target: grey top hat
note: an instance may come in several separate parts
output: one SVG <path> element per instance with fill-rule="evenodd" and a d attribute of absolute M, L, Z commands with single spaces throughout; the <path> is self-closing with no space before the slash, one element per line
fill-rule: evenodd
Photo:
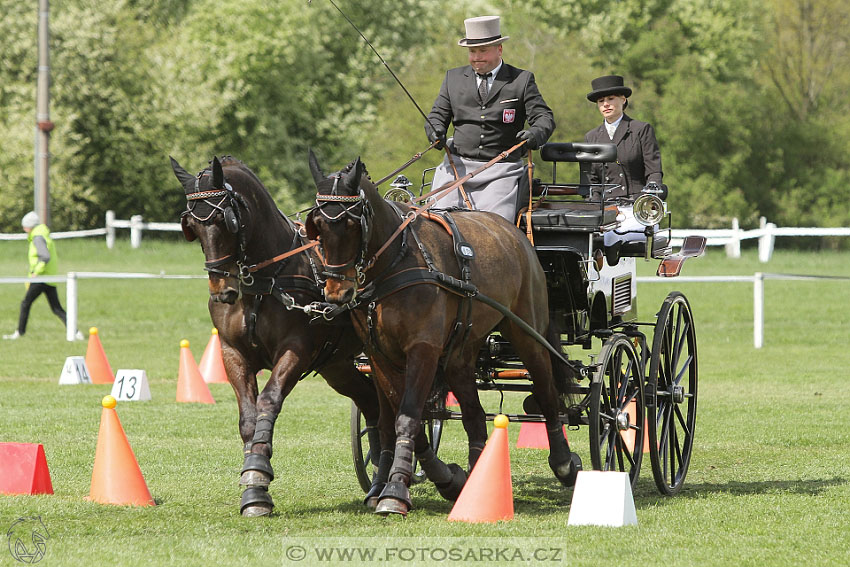
<path fill-rule="evenodd" d="M 595 103 L 600 97 L 616 94 L 624 95 L 626 97 L 631 96 L 632 92 L 631 88 L 624 86 L 624 80 L 622 76 L 616 75 L 607 75 L 592 80 L 591 84 L 592 88 L 591 92 L 587 94 L 587 99 Z"/>
<path fill-rule="evenodd" d="M 466 36 L 458 42 L 458 45 L 465 47 L 474 47 L 496 45 L 500 44 L 509 39 L 509 36 L 504 36 L 500 35 L 500 16 L 481 16 L 464 20 Z"/>

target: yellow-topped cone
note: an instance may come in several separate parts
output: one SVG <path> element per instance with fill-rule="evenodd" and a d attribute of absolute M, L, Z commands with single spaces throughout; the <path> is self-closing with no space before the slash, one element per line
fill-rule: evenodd
<path fill-rule="evenodd" d="M 114 383 L 114 375 L 106 356 L 99 337 L 98 329 L 92 326 L 89 330 L 89 340 L 85 359 L 86 365 L 89 371 L 89 375 L 93 384 Z"/>
<path fill-rule="evenodd" d="M 488 441 L 448 517 L 449 521 L 461 521 L 473 523 L 492 522 L 513 519 L 514 511 L 507 428 L 510 419 L 504 415 L 497 415 L 494 420 L 494 428 Z"/>
<path fill-rule="evenodd" d="M 88 499 L 102 504 L 148 506 L 155 505 L 137 461 L 115 410 L 118 401 L 112 396 L 107 394 L 102 401 L 103 407 L 90 488 Z"/>

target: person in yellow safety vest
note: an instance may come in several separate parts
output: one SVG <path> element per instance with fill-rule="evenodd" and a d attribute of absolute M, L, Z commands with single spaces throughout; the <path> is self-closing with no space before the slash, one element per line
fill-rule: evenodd
<path fill-rule="evenodd" d="M 27 235 L 29 246 L 28 252 L 29 270 L 29 277 L 55 275 L 57 271 L 57 259 L 54 242 L 50 236 L 50 232 L 46 224 L 41 224 L 37 212 L 31 211 L 22 218 L 22 226 Z M 44 292 L 54 314 L 66 325 L 66 313 L 59 300 L 56 286 L 43 282 L 27 283 L 27 290 L 20 307 L 18 328 L 11 335 L 4 335 L 3 339 L 16 340 L 25 334 L 31 305 Z M 78 331 L 76 335 L 77 340 L 83 340 L 82 334 Z"/>

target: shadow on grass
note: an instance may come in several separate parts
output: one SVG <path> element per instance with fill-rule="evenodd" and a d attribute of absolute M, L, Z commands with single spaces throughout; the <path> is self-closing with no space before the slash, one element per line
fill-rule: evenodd
<path fill-rule="evenodd" d="M 707 496 L 723 494 L 727 495 L 738 496 L 768 494 L 790 494 L 810 496 L 816 496 L 832 487 L 847 484 L 848 480 L 841 477 L 835 477 L 828 479 L 814 479 L 747 481 L 730 481 L 726 483 L 685 483 L 681 492 L 671 499 L 665 498 L 658 498 L 659 494 L 652 495 L 647 484 L 635 493 L 637 503 L 655 505 L 678 498 L 703 498 Z"/>

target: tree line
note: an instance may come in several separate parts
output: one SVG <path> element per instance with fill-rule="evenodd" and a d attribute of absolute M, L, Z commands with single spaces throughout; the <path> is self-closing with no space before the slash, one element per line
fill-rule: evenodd
<path fill-rule="evenodd" d="M 466 64 L 466 50 L 455 45 L 463 33 L 463 19 L 493 10 L 503 16 L 504 61 L 531 70 L 558 123 L 552 141 L 577 141 L 602 118 L 585 97 L 595 76 L 620 73 L 634 90 L 627 113 L 653 124 L 659 141 L 675 226 L 727 227 L 734 216 L 746 227 L 756 225 L 761 215 L 781 225 L 850 226 L 850 171 L 845 157 L 850 149 L 850 99 L 843 95 L 850 84 L 850 5 L 822 0 L 545 0 L 466 2 L 399 0 L 335 0 L 385 59 L 425 114 L 429 110 L 447 68 Z M 360 155 L 374 178 L 381 177 L 427 146 L 420 113 L 367 45 L 327 0 L 122 0 L 95 6 L 87 0 L 66 0 L 51 7 L 51 197 L 54 230 L 102 227 L 104 211 L 114 209 L 120 219 L 141 213 L 147 220 L 175 221 L 186 204 L 181 190 L 171 173 L 167 156 L 172 155 L 191 171 L 202 170 L 214 155 L 232 154 L 257 172 L 285 213 L 310 205 L 313 187 L 305 156 L 311 147 L 327 167 L 337 169 Z M 0 231 L 16 232 L 21 215 L 32 208 L 38 13 L 33 3 L 0 0 L 3 52 L 0 62 L 0 124 L 4 133 L 0 158 Z M 418 185 L 423 167 L 436 165 L 440 157 L 432 150 L 405 173 Z M 547 164 L 539 164 L 540 177 L 548 174 Z"/>

